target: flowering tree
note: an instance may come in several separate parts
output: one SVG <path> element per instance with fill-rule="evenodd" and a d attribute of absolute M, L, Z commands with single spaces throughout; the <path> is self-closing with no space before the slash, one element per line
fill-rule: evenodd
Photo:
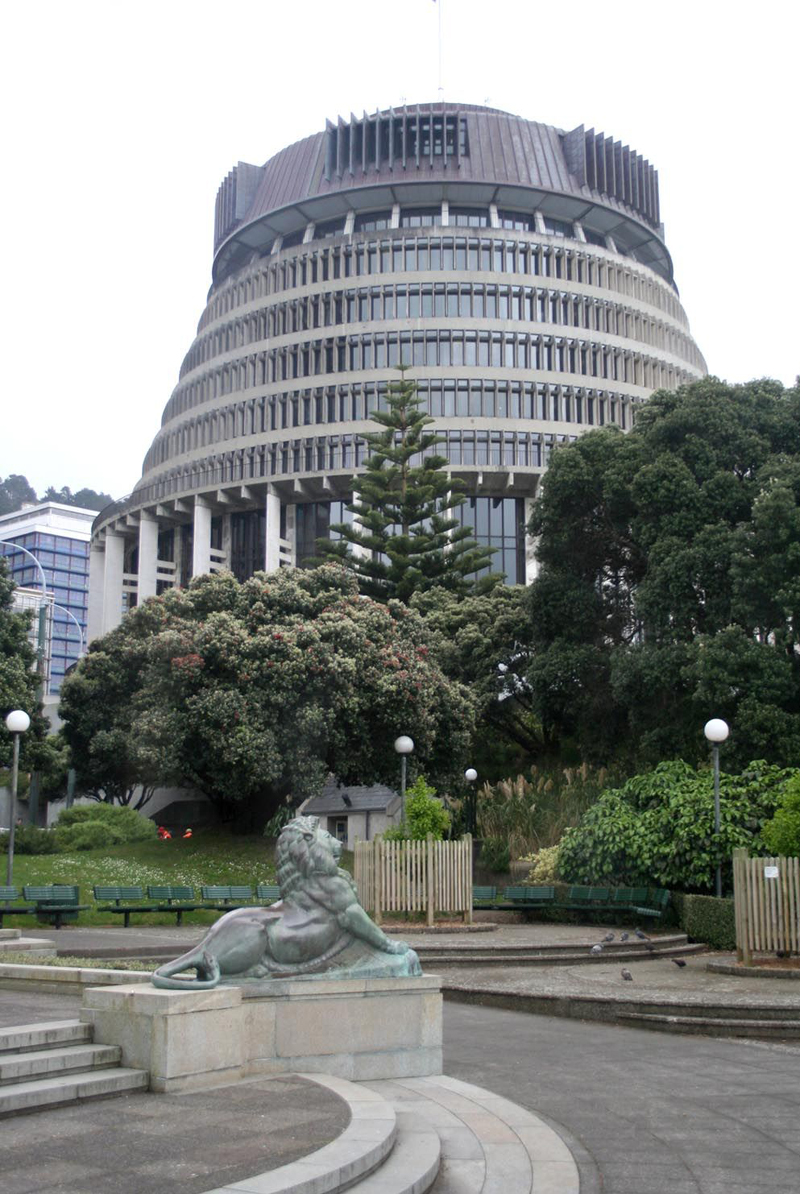
<path fill-rule="evenodd" d="M 88 656 L 64 687 L 63 713 L 79 776 L 92 757 L 92 744 L 76 730 L 89 704 L 100 726 L 122 704 L 127 711 L 126 750 L 142 775 L 197 786 L 217 802 L 247 810 L 253 825 L 268 818 L 286 796 L 296 800 L 318 791 L 330 770 L 346 783 L 395 782 L 398 763 L 391 743 L 402 732 L 415 740 L 415 761 L 441 784 L 463 769 L 474 721 L 473 705 L 464 687 L 446 678 L 433 660 L 424 619 L 397 601 L 384 605 L 359 596 L 356 579 L 338 565 L 307 571 L 287 569 L 268 575 L 259 573 L 242 584 L 227 572 L 198 578 L 185 590 L 174 590 L 135 609 L 114 632 L 93 643 Z M 100 656 L 133 663 L 129 692 L 110 691 L 102 681 L 89 685 Z"/>

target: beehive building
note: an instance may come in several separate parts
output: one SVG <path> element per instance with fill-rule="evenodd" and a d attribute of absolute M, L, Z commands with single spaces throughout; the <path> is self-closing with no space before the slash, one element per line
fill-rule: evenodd
<path fill-rule="evenodd" d="M 355 474 L 365 461 L 364 435 L 398 364 L 406 362 L 444 441 L 438 449 L 469 494 L 459 513 L 480 541 L 499 548 L 492 560 L 512 584 L 529 578 L 533 563 L 524 525 L 552 448 L 590 428 L 610 424 L 630 429 L 638 405 L 657 387 L 673 387 L 705 375 L 705 366 L 680 303 L 661 223 L 657 171 L 636 151 L 583 125 L 567 132 L 484 107 L 433 103 L 341 120 L 279 152 L 262 167 L 240 162 L 224 180 L 217 195 L 212 282 L 205 310 L 132 494 L 102 511 L 93 527 L 90 602 L 90 637 L 113 628 L 129 605 L 208 570 L 229 566 L 238 577 L 307 560 L 332 523 L 343 521 Z"/>

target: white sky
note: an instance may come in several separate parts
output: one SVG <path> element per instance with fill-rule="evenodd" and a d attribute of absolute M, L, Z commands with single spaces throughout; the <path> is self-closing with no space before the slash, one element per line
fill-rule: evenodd
<path fill-rule="evenodd" d="M 1 327 L 5 333 L 0 474 L 24 473 L 40 493 L 48 484 L 103 489 L 118 498 L 132 490 L 195 331 L 210 280 L 214 202 L 220 180 L 238 160 L 261 164 L 277 150 L 324 127 L 325 117 L 438 98 L 437 5 L 431 0 L 259 0 L 138 0 L 30 0 L 2 5 L 0 93 L 4 118 L 0 212 L 4 237 Z M 489 105 L 568 130 L 581 123 L 628 143 L 659 169 L 662 214 L 683 303 L 710 371 L 735 382 L 769 374 L 790 385 L 800 370 L 798 280 L 800 261 L 797 71 L 798 5 L 787 2 L 585 2 L 546 5 L 518 0 L 442 0 L 444 99 Z"/>

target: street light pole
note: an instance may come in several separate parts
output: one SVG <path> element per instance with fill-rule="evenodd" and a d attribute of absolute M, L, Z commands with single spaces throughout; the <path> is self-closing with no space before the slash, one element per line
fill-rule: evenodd
<path fill-rule="evenodd" d="M 8 714 L 5 720 L 6 727 L 13 736 L 13 753 L 9 835 L 7 861 L 6 884 L 10 888 L 13 884 L 13 865 L 16 819 L 16 803 L 18 783 L 19 753 L 20 735 L 28 730 L 30 723 L 30 716 L 22 710 L 14 710 Z"/>
<path fill-rule="evenodd" d="M 714 781 L 714 829 L 718 860 L 716 868 L 715 888 L 717 897 L 721 899 L 722 893 L 721 865 L 719 858 L 720 814 L 719 779 L 719 745 L 727 739 L 729 732 L 729 727 L 723 719 L 710 719 L 704 727 L 704 735 L 712 745 Z"/>
<path fill-rule="evenodd" d="M 395 740 L 394 748 L 401 758 L 401 824 L 405 825 L 405 804 L 406 782 L 406 757 L 414 751 L 414 742 L 408 735 L 402 735 Z"/>
<path fill-rule="evenodd" d="M 468 822 L 467 831 L 474 834 L 477 832 L 476 815 L 476 795 L 477 789 L 473 787 L 478 777 L 477 771 L 474 768 L 470 767 L 464 771 L 464 777 L 468 785 L 470 785 L 467 807 L 468 811 Z"/>

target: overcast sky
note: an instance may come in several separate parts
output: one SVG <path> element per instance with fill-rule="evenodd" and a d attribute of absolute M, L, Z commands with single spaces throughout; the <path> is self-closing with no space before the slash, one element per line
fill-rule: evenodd
<path fill-rule="evenodd" d="M 322 128 L 326 118 L 438 98 L 438 9 L 434 0 L 306 0 L 302 3 L 187 0 L 30 0 L 2 5 L 3 180 L 2 184 L 4 381 L 0 474 L 24 473 L 40 493 L 48 484 L 91 487 L 119 497 L 132 490 L 203 309 L 210 280 L 214 203 L 219 182 L 238 159 L 261 164 L 281 148 Z M 797 71 L 798 7 L 790 3 L 613 3 L 535 4 L 526 0 L 443 0 L 443 92 L 448 101 L 485 104 L 568 130 L 581 123 L 626 142 L 659 170 L 662 216 L 683 304 L 710 371 L 733 382 L 769 375 L 791 385 L 800 369 L 798 279 L 800 263 Z"/>

